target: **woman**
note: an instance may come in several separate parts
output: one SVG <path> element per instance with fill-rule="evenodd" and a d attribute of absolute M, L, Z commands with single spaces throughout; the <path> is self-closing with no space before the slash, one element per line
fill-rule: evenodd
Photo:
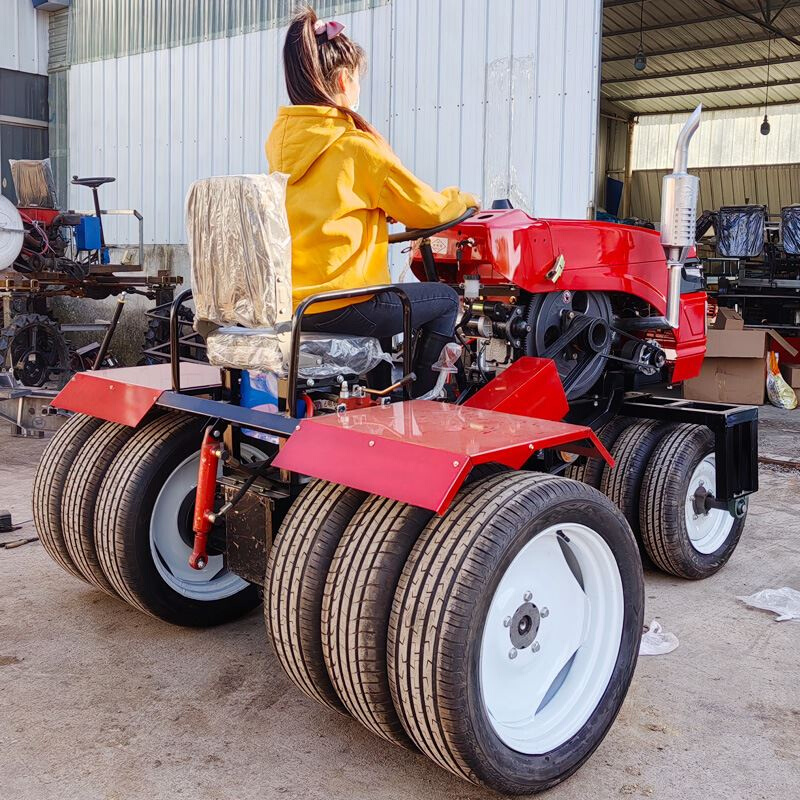
<path fill-rule="evenodd" d="M 271 171 L 288 173 L 287 210 L 293 242 L 293 299 L 295 307 L 304 297 L 321 292 L 365 287 L 391 283 L 387 260 L 388 248 L 387 216 L 414 228 L 428 228 L 456 219 L 478 203 L 477 198 L 453 188 L 437 192 L 406 170 L 383 138 L 357 112 L 360 90 L 360 76 L 366 68 L 366 52 L 344 34 L 341 22 L 319 22 L 313 10 L 307 7 L 291 21 L 284 48 L 285 79 L 292 106 L 281 108 L 265 148 Z M 432 388 L 436 376 L 431 369 L 446 343 L 452 341 L 458 310 L 458 295 L 451 287 L 440 283 L 402 284 L 411 301 L 413 328 L 422 330 L 415 357 L 415 396 Z M 402 331 L 402 309 L 396 295 L 385 294 L 353 300 L 333 301 L 311 307 L 303 325 L 303 330 L 387 338 Z"/>

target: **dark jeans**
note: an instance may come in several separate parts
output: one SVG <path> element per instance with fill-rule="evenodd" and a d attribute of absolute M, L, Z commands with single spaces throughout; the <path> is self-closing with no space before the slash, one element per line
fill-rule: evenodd
<path fill-rule="evenodd" d="M 373 296 L 369 300 L 330 311 L 305 316 L 301 325 L 304 331 L 334 333 L 385 338 L 401 333 L 403 329 L 402 306 L 398 297 L 390 292 Z M 458 294 L 451 287 L 441 283 L 424 282 L 397 285 L 408 295 L 412 305 L 412 328 L 446 337 L 453 337 L 459 307 Z"/>

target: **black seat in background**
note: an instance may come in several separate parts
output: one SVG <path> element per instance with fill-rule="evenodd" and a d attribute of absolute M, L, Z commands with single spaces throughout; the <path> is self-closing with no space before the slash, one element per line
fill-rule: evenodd
<path fill-rule="evenodd" d="M 103 184 L 116 181 L 115 177 L 94 177 L 80 178 L 77 176 L 72 176 L 72 184 L 84 186 L 91 188 L 96 188 Z"/>
<path fill-rule="evenodd" d="M 724 257 L 745 258 L 750 258 L 758 256 L 763 252 L 765 237 L 765 228 L 767 216 L 767 209 L 765 205 L 722 206 L 718 213 L 718 224 L 715 228 L 717 239 L 717 254 Z"/>

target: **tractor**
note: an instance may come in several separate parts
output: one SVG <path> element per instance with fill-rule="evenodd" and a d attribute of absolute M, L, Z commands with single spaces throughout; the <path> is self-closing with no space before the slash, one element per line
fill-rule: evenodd
<path fill-rule="evenodd" d="M 636 663 L 644 623 L 643 562 L 672 575 L 699 580 L 720 570 L 738 544 L 750 494 L 757 490 L 757 409 L 656 396 L 647 388 L 696 376 L 704 356 L 707 302 L 700 271 L 684 263 L 693 241 L 697 179 L 687 173 L 688 143 L 699 122 L 699 108 L 680 135 L 674 172 L 664 179 L 664 212 L 660 231 L 600 222 L 535 219 L 512 207 L 474 210 L 440 228 L 393 234 L 390 243 L 409 242 L 410 266 L 420 281 L 445 281 L 460 291 L 464 303 L 455 342 L 443 350 L 436 387 L 427 398 L 413 398 L 413 332 L 408 300 L 396 285 L 314 295 L 292 310 L 289 233 L 279 175 L 231 176 L 196 181 L 185 206 L 194 284 L 172 303 L 170 364 L 77 373 L 52 404 L 74 413 L 48 445 L 34 480 L 34 515 L 42 543 L 53 559 L 74 576 L 162 621 L 185 626 L 212 626 L 238 618 L 261 604 L 277 661 L 300 691 L 329 708 L 352 716 L 380 738 L 425 755 L 453 774 L 503 793 L 529 793 L 553 786 L 577 770 L 603 740 L 624 701 Z M 366 296 L 394 291 L 404 304 L 404 332 L 395 349 L 370 338 L 302 334 L 302 318 L 318 303 Z M 180 311 L 192 297 L 209 364 L 181 359 Z"/>

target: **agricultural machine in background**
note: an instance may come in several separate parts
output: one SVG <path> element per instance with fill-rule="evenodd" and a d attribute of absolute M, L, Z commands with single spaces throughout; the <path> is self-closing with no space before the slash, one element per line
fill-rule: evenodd
<path fill-rule="evenodd" d="M 518 210 L 471 211 L 445 226 L 393 235 L 391 242 L 414 242 L 412 267 L 420 280 L 448 282 L 464 296 L 457 343 L 444 350 L 432 399 L 412 399 L 414 334 L 408 301 L 400 287 L 386 286 L 310 296 L 291 314 L 290 247 L 281 176 L 236 176 L 199 181 L 191 187 L 186 206 L 194 285 L 173 303 L 171 364 L 78 373 L 53 403 L 76 414 L 53 438 L 38 468 L 33 491 L 36 526 L 47 552 L 71 574 L 159 619 L 179 625 L 208 626 L 236 619 L 263 601 L 266 623 L 278 662 L 301 691 L 326 706 L 351 715 L 380 737 L 423 754 L 458 776 L 506 793 L 528 793 L 554 785 L 574 772 L 603 740 L 624 700 L 636 664 L 644 612 L 642 556 L 669 574 L 695 580 L 715 573 L 731 555 L 744 528 L 748 495 L 757 489 L 757 408 L 658 398 L 645 390 L 654 381 L 679 382 L 698 374 L 704 354 L 706 302 L 699 271 L 684 264 L 693 237 L 697 179 L 685 173 L 688 142 L 699 121 L 699 108 L 680 136 L 674 173 L 666 177 L 661 232 L 597 222 L 534 219 Z M 395 292 L 405 305 L 402 351 L 386 355 L 374 338 L 301 334 L 302 318 L 319 302 Z M 210 365 L 180 361 L 180 309 L 192 294 Z"/>
<path fill-rule="evenodd" d="M 740 206 L 726 206 L 714 211 L 705 211 L 697 221 L 696 236 L 704 264 L 709 293 L 723 306 L 739 308 L 748 326 L 766 326 L 782 330 L 788 335 L 798 335 L 800 329 L 800 205 L 782 207 L 780 214 L 770 215 L 765 205 L 747 204 Z"/>
<path fill-rule="evenodd" d="M 74 372 L 96 366 L 114 366 L 119 363 L 108 354 L 108 347 L 123 306 L 118 304 L 111 322 L 62 324 L 52 314 L 51 299 L 58 297 L 77 297 L 95 300 L 139 294 L 163 304 L 171 301 L 175 287 L 182 280 L 161 272 L 154 276 L 140 274 L 144 268 L 143 217 L 137 210 L 102 210 L 97 189 L 115 179 L 110 177 L 72 178 L 72 184 L 91 189 L 94 211 L 61 211 L 57 206 L 53 179 L 48 160 L 11 161 L 11 170 L 18 201 L 16 208 L 7 198 L 0 197 L 0 370 L 13 376 L 10 384 L 41 389 L 61 388 Z M 125 249 L 119 264 L 110 262 L 115 249 L 106 242 L 102 217 L 109 215 L 133 216 L 138 222 L 138 248 Z M 69 333 L 103 333 L 103 341 L 76 348 L 69 342 Z M 150 329 L 151 339 L 158 334 L 166 342 L 168 326 L 162 322 L 159 327 Z M 155 346 L 161 342 L 148 341 L 148 346 Z"/>

